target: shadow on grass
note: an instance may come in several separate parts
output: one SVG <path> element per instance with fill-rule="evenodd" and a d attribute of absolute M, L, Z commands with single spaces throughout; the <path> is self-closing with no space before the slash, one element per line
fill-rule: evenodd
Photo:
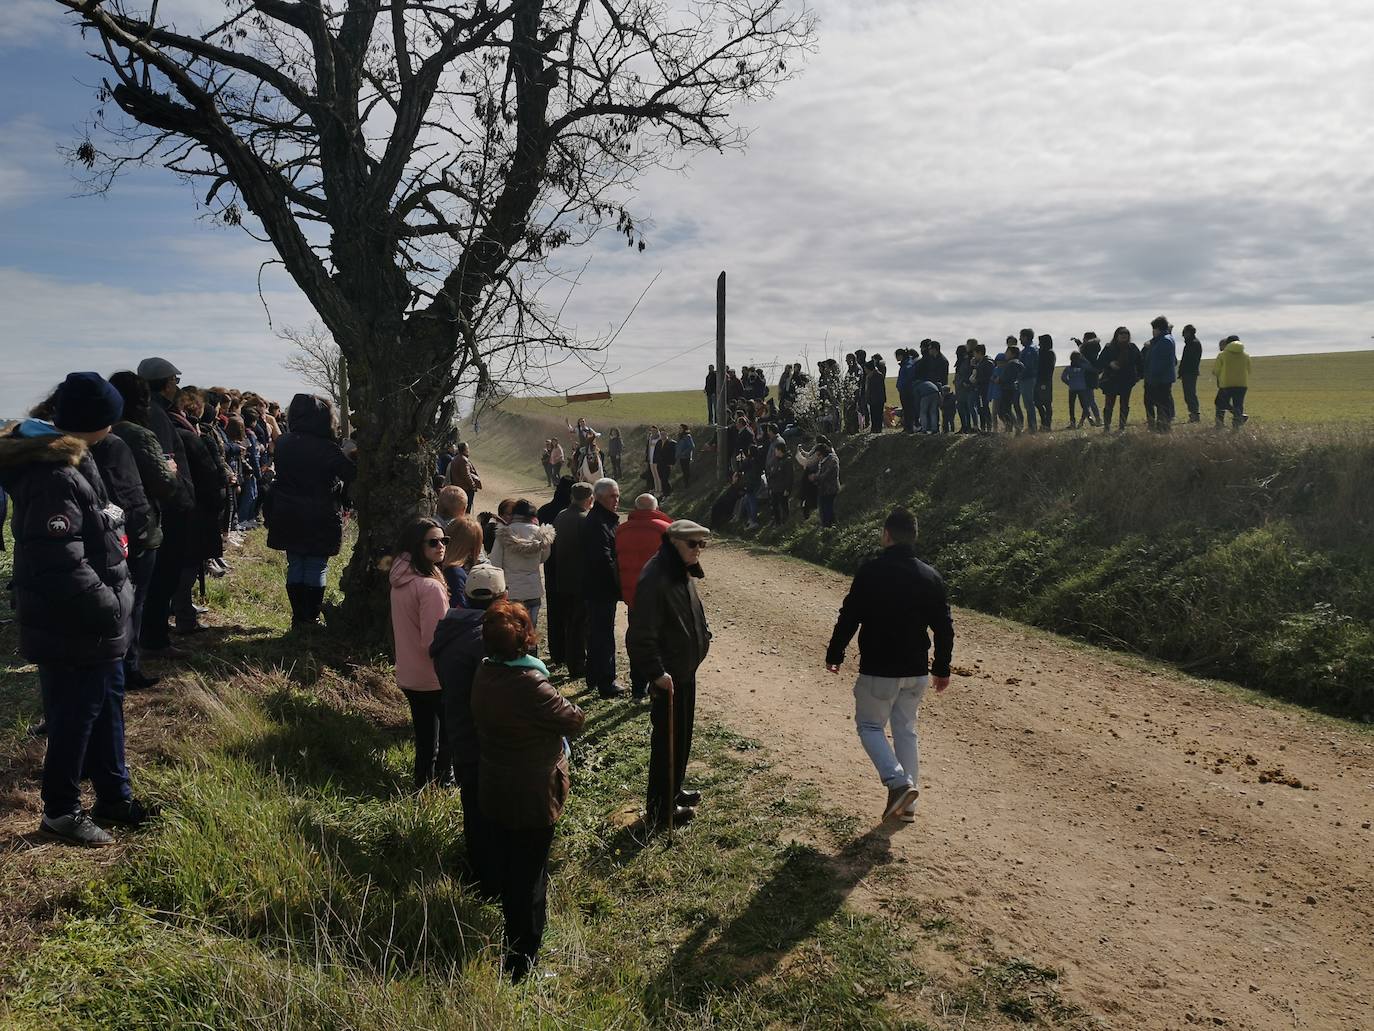
<path fill-rule="evenodd" d="M 810 845 L 795 842 L 786 849 L 785 859 L 740 914 L 723 926 L 718 918 L 707 919 L 677 948 L 667 966 L 650 982 L 644 999 L 647 1013 L 662 1014 L 667 1003 L 680 1008 L 695 1009 L 712 997 L 744 988 L 770 975 L 794 946 L 814 936 L 820 926 L 838 914 L 854 888 L 875 868 L 888 862 L 891 838 L 900 825 L 885 822 L 850 842 L 837 855 L 826 855 Z"/>

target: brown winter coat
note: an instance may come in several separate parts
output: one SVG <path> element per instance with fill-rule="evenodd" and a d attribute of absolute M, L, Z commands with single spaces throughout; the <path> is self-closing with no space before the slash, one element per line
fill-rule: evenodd
<path fill-rule="evenodd" d="M 471 460 L 460 454 L 455 456 L 450 464 L 448 472 L 448 479 L 450 484 L 469 492 L 475 492 L 481 488 L 481 480 Z"/>
<path fill-rule="evenodd" d="M 518 660 L 529 665 L 511 665 L 485 660 L 477 671 L 472 688 L 471 709 L 479 744 L 479 802 L 484 816 L 505 828 L 515 830 L 548 827 L 558 822 L 570 788 L 568 765 L 563 749 L 563 738 L 579 733 L 585 721 L 584 711 L 561 695 L 549 682 L 547 674 L 535 659 Z"/>

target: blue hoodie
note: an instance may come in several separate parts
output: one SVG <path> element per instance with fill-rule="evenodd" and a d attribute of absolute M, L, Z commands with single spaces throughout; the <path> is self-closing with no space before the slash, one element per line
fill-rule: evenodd
<path fill-rule="evenodd" d="M 1037 381 L 1039 361 L 1039 349 L 1036 344 L 1032 343 L 1023 347 L 1020 352 L 1019 359 L 1027 373 L 1020 378 L 1019 389 L 1025 390 L 1027 383 L 1034 385 Z"/>
<path fill-rule="evenodd" d="M 896 386 L 899 393 L 910 389 L 914 381 L 916 360 L 914 356 L 908 355 L 900 365 L 896 380 Z"/>

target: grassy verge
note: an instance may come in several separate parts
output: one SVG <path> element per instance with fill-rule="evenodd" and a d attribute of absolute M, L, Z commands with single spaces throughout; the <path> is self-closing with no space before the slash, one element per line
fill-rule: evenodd
<path fill-rule="evenodd" d="M 957 603 L 1151 658 L 1174 662 L 1188 672 L 1227 680 L 1334 714 L 1374 721 L 1374 550 L 1369 530 L 1374 494 L 1368 470 L 1374 462 L 1374 434 L 1362 429 L 1258 430 L 1235 434 L 1186 427 L 1166 438 L 1139 431 L 1122 436 L 1066 432 L 1017 438 L 858 436 L 839 443 L 843 484 L 837 529 L 823 534 L 814 517 L 750 533 L 735 525 L 729 532 L 847 572 L 875 548 L 880 522 L 895 503 L 912 507 L 921 523 L 920 552 L 943 572 Z M 524 417 L 489 417 L 479 440 L 480 454 L 508 467 L 537 469 L 538 442 L 545 426 Z M 706 456 L 694 488 L 674 494 L 671 511 L 705 521 L 716 492 L 712 456 Z M 626 494 L 637 492 L 642 462 L 626 460 Z M 627 432 L 627 454 L 639 456 L 642 431 Z"/>
<path fill-rule="evenodd" d="M 909 900 L 901 864 L 889 863 L 888 829 L 868 830 L 789 784 L 762 749 L 717 725 L 699 728 L 692 777 L 708 796 L 699 821 L 672 837 L 646 838 L 635 821 L 645 778 L 647 713 L 639 706 L 590 702 L 588 729 L 574 746 L 574 795 L 556 839 L 544 976 L 512 988 L 496 973 L 500 913 L 474 896 L 462 882 L 461 807 L 453 792 L 408 792 L 409 727 L 385 663 L 322 635 L 283 635 L 278 560 L 254 543 L 235 560 L 235 575 L 216 586 L 217 608 L 240 625 L 215 637 L 189 671 L 151 693 L 130 696 L 130 734 L 138 789 L 163 807 L 156 825 L 98 857 L 10 837 L 5 867 L 24 875 L 0 882 L 11 935 L 0 977 L 0 1025 L 17 1028 L 664 1028 L 1092 1026 L 1092 1021 L 1059 997 L 1054 970 L 994 952 L 975 930 Z M 37 811 L 33 784 L 41 754 L 20 727 L 34 708 L 31 678 L 12 658 L 3 691 L 21 710 L 3 743 L 6 825 L 30 827 Z"/>

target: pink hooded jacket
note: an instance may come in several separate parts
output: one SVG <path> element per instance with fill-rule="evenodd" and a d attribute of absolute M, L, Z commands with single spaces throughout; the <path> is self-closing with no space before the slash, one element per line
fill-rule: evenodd
<path fill-rule="evenodd" d="M 416 691 L 439 691 L 440 686 L 429 652 L 437 625 L 448 610 L 448 590 L 443 580 L 421 575 L 412 567 L 409 554 L 402 554 L 395 559 L 389 573 L 391 588 L 391 617 L 396 653 L 395 667 L 397 683 L 401 688 Z"/>

